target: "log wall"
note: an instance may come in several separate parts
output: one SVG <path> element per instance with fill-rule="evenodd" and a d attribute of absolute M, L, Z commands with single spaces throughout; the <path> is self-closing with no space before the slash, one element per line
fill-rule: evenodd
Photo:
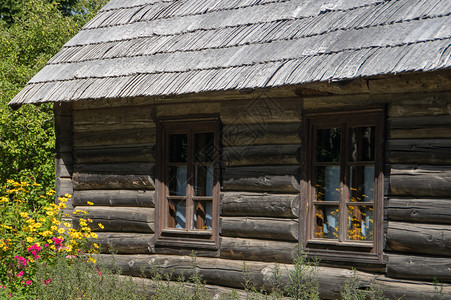
<path fill-rule="evenodd" d="M 389 180 L 390 184 L 389 191 L 390 198 L 387 209 L 388 215 L 388 227 L 386 239 L 386 251 L 388 255 L 387 270 L 387 275 L 396 278 L 404 278 L 426 280 L 436 279 L 443 282 L 450 282 L 451 240 L 450 214 L 451 208 L 451 153 L 450 149 L 451 137 L 451 94 L 447 92 L 435 97 L 425 97 L 416 101 L 406 100 L 391 104 L 389 110 L 387 123 L 388 127 L 386 146 L 386 163 L 390 168 Z"/>
<path fill-rule="evenodd" d="M 98 232 L 98 242 L 101 246 L 101 251 L 107 253 L 112 249 L 118 253 L 127 254 L 150 253 L 154 252 L 155 210 L 154 196 L 155 184 L 154 166 L 155 162 L 155 149 L 156 127 L 152 117 L 153 106 L 142 104 L 143 105 L 120 106 L 113 106 L 105 108 L 100 104 L 94 104 L 87 108 L 82 105 L 74 104 L 73 115 L 73 158 L 74 162 L 72 179 L 74 208 L 87 211 L 89 218 L 94 221 L 90 224 L 93 230 Z M 103 229 L 99 228 L 98 223 L 104 225 Z"/>
<path fill-rule="evenodd" d="M 329 109 L 335 107 L 345 107 L 356 108 L 371 105 L 385 105 L 387 110 L 385 153 L 385 176 L 384 227 L 386 263 L 386 272 L 389 277 L 422 280 L 431 280 L 436 279 L 443 282 L 450 282 L 451 240 L 450 214 L 451 208 L 451 94 L 448 90 L 443 92 L 423 93 L 386 94 L 345 96 L 335 97 L 314 97 L 304 99 L 304 109 Z"/>
<path fill-rule="evenodd" d="M 220 246 L 218 251 L 199 251 L 198 256 L 217 257 L 205 262 L 203 273 L 211 284 L 241 288 L 236 265 L 249 260 L 255 265 L 276 262 L 290 264 L 293 249 L 298 245 L 300 225 L 300 188 L 301 110 L 365 108 L 371 105 L 385 105 L 387 110 L 385 154 L 384 221 L 384 270 L 387 277 L 377 277 L 378 282 L 388 287 L 387 295 L 402 295 L 403 289 L 432 291 L 430 285 L 419 281 L 436 279 L 450 283 L 451 227 L 451 93 L 447 91 L 434 91 L 430 93 L 400 93 L 395 89 L 384 91 L 379 82 L 378 89 L 375 94 L 358 92 L 331 96 L 307 96 L 287 98 L 270 98 L 263 93 L 242 99 L 214 99 L 185 103 L 179 99 L 158 102 L 151 99 L 126 99 L 122 101 L 88 101 L 55 107 L 56 122 L 60 128 L 57 132 L 57 194 L 70 193 L 74 195 L 72 204 L 76 209 L 88 210 L 104 253 L 111 245 L 124 260 L 124 268 L 130 268 L 142 254 L 154 255 L 145 258 L 162 259 L 163 255 L 174 255 L 175 261 L 192 250 L 155 247 L 154 241 L 155 221 L 155 168 L 156 118 L 189 117 L 208 114 L 219 114 L 222 124 L 222 157 L 220 219 Z M 345 272 L 352 265 L 341 262 L 334 271 L 320 271 L 324 285 L 334 272 Z M 213 263 L 224 265 L 226 277 L 219 278 Z M 96 223 L 102 223 L 106 229 L 99 231 Z M 337 296 L 323 291 L 325 298 Z"/>

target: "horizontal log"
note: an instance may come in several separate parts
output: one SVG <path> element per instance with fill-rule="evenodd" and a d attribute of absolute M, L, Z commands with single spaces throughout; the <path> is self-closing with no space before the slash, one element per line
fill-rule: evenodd
<path fill-rule="evenodd" d="M 391 167 L 390 184 L 390 191 L 392 195 L 409 196 L 413 196 L 418 197 L 423 196 L 448 197 L 451 193 L 451 166 L 430 166 L 394 165 Z"/>
<path fill-rule="evenodd" d="M 224 147 L 222 150 L 222 156 L 223 162 L 226 167 L 238 166 L 261 165 L 291 165 L 299 163 L 300 147 L 299 142 L 298 144 L 288 145 L 259 145 L 237 146 Z"/>
<path fill-rule="evenodd" d="M 299 223 L 295 221 L 287 219 L 256 218 L 243 217 L 223 217 L 221 220 L 221 235 L 225 237 L 255 238 L 272 240 L 293 241 L 298 241 L 298 229 Z"/>
<path fill-rule="evenodd" d="M 241 100 L 237 101 L 221 101 L 221 121 L 225 124 L 229 124 L 244 123 L 248 124 L 263 123 L 284 123 L 299 122 L 301 113 L 301 108 L 299 98 L 288 98 L 280 99 L 269 97 L 265 95 L 261 95 L 253 99 L 246 101 Z"/>
<path fill-rule="evenodd" d="M 388 140 L 386 146 L 387 144 L 388 159 L 389 163 L 400 163 L 445 164 L 451 163 L 451 139 L 405 139 L 401 140 Z"/>
<path fill-rule="evenodd" d="M 170 274 L 172 279 L 175 280 L 182 274 L 186 278 L 192 274 L 193 264 L 204 281 L 208 284 L 214 284 L 228 287 L 241 288 L 244 282 L 242 270 L 245 264 L 249 276 L 257 287 L 262 287 L 264 274 L 261 272 L 269 263 L 255 262 L 245 262 L 242 260 L 227 260 L 216 258 L 197 257 L 193 263 L 193 258 L 189 256 L 161 255 L 153 255 L 116 255 L 113 257 L 109 255 L 100 255 L 100 261 L 112 263 L 121 268 L 124 275 L 140 276 L 144 273 L 145 277 L 151 277 L 153 272 L 157 271 L 163 274 Z"/>
<path fill-rule="evenodd" d="M 252 216 L 256 217 L 295 218 L 299 216 L 299 195 L 297 194 L 292 195 L 288 194 L 275 194 L 257 193 L 223 192 L 221 195 L 221 216 Z"/>
<path fill-rule="evenodd" d="M 285 263 L 290 263 L 292 260 L 293 249 L 298 245 L 297 243 L 277 241 L 273 241 L 253 239 L 234 238 L 222 237 L 220 244 L 220 257 L 223 258 L 259 261 L 263 261 Z"/>
<path fill-rule="evenodd" d="M 435 138 L 451 138 L 451 132 L 449 129 L 451 125 L 451 115 L 438 115 L 433 116 L 406 117 L 402 118 L 392 118 L 388 119 L 388 132 L 389 138 L 401 138 L 405 139 L 420 138 L 424 138 L 428 139 Z"/>
<path fill-rule="evenodd" d="M 298 165 L 288 165 L 286 166 L 263 166 L 241 167 L 230 167 L 225 169 L 224 173 L 223 190 L 226 191 L 256 191 L 273 192 L 296 193 L 299 189 L 299 174 L 300 170 Z"/>
<path fill-rule="evenodd" d="M 200 116 L 201 119 L 203 114 L 204 115 L 219 114 L 221 105 L 221 103 L 217 101 L 212 101 L 211 97 L 208 101 L 198 101 L 198 99 L 193 100 L 189 101 L 185 98 L 182 106 L 180 102 L 180 97 L 176 103 L 169 103 L 172 101 L 165 101 L 156 106 L 156 110 L 155 108 L 157 118 L 180 118 L 180 116 L 187 116 L 187 119 L 193 119 L 193 116 Z"/>
<path fill-rule="evenodd" d="M 399 278 L 419 280 L 437 280 L 441 282 L 451 282 L 451 259 L 447 257 L 413 256 L 390 254 L 388 256 L 387 271 L 387 275 L 394 278 Z"/>
<path fill-rule="evenodd" d="M 110 207 L 80 206 L 76 206 L 73 213 L 77 213 L 74 218 L 76 219 L 81 218 L 85 219 L 90 218 L 93 222 L 88 224 L 94 231 L 117 232 L 133 232 L 154 233 L 155 208 L 154 208 L 116 207 Z M 100 223 L 105 226 L 103 230 L 97 225 Z M 74 224 L 79 224 L 75 219 Z M 84 211 L 88 213 L 86 214 L 79 211 Z"/>
<path fill-rule="evenodd" d="M 254 145 L 281 144 L 293 144 L 300 143 L 300 122 L 298 123 L 289 123 L 285 124 L 277 123 L 243 124 L 236 123 L 232 124 L 224 125 L 222 135 L 222 143 L 225 147 Z"/>
<path fill-rule="evenodd" d="M 191 274 L 194 265 L 198 273 L 207 284 L 242 289 L 245 282 L 243 274 L 244 264 L 247 271 L 246 276 L 257 290 L 271 291 L 275 282 L 274 278 L 275 268 L 274 263 L 267 263 L 248 261 L 198 257 L 194 260 L 189 256 L 176 256 L 151 254 L 147 255 L 100 255 L 98 260 L 108 264 L 114 264 L 122 269 L 124 274 L 141 277 L 143 269 L 145 277 L 151 278 L 154 270 L 164 274 L 171 274 L 174 280 L 182 273 L 186 279 Z M 437 296 L 437 286 L 430 282 L 425 282 L 393 279 L 382 275 L 346 269 L 319 266 L 312 272 L 318 280 L 321 299 L 338 299 L 344 283 L 348 282 L 354 278 L 358 278 L 361 287 L 368 287 L 372 285 L 383 290 L 385 295 L 391 299 L 409 299 L 417 300 L 432 299 L 433 296 Z M 293 264 L 279 264 L 278 269 L 278 280 L 281 285 L 290 284 L 288 273 L 294 270 Z M 451 292 L 451 285 L 446 283 L 441 285 L 443 296 Z"/>
<path fill-rule="evenodd" d="M 86 174 L 74 173 L 73 178 L 73 188 L 76 190 L 94 190 L 117 189 L 147 190 L 154 190 L 154 182 L 150 175 L 118 175 L 96 174 Z"/>
<path fill-rule="evenodd" d="M 451 224 L 451 199 L 422 199 L 400 198 L 393 198 L 389 200 L 388 214 L 389 220 L 396 221 L 416 222 L 423 223 Z"/>
<path fill-rule="evenodd" d="M 132 277 L 121 275 L 118 276 L 118 279 L 127 282 L 131 279 L 137 287 L 138 291 L 147 296 L 147 299 L 151 299 L 159 287 L 163 285 L 173 288 L 177 288 L 180 286 L 180 282 L 172 281 L 156 281 L 151 279 L 139 277 Z M 227 299 L 231 298 L 236 299 L 247 299 L 248 293 L 241 289 L 234 288 L 230 288 L 214 285 L 204 284 L 203 286 L 211 299 Z M 193 283 L 185 282 L 184 286 L 188 292 L 194 293 L 197 287 Z M 285 300 L 287 298 L 280 298 Z"/>
<path fill-rule="evenodd" d="M 155 159 L 155 145 L 129 145 L 131 146 L 111 147 L 101 147 L 79 148 L 74 148 L 74 157 L 75 163 L 81 164 L 96 163 L 117 163 L 140 162 L 153 162 Z"/>
<path fill-rule="evenodd" d="M 294 176 L 267 176 L 250 178 L 232 179 L 224 180 L 223 185 L 223 191 L 235 191 L 258 192 L 281 193 L 294 193 L 299 192 L 299 186 L 298 179 Z"/>
<path fill-rule="evenodd" d="M 388 114 L 391 117 L 404 117 L 427 116 L 433 116 L 446 115 L 450 114 L 451 107 L 449 98 L 450 100 L 451 92 L 442 92 L 440 93 L 421 93 L 401 95 L 397 94 L 398 100 L 393 102 L 389 107 Z"/>
<path fill-rule="evenodd" d="M 115 164 L 75 164 L 74 169 L 74 173 L 95 174 L 105 174 L 124 175 L 128 174 L 141 175 L 149 175 L 153 176 L 155 163 L 117 163 Z"/>
<path fill-rule="evenodd" d="M 98 239 L 92 241 L 99 245 L 101 253 L 133 254 L 146 254 L 154 252 L 154 243 L 153 239 L 155 234 L 139 233 L 135 233 L 129 232 L 125 233 L 113 232 L 98 232 Z"/>
<path fill-rule="evenodd" d="M 76 206 L 87 206 L 88 201 L 92 203 L 96 206 L 100 206 L 141 207 L 155 207 L 154 198 L 154 191 L 138 190 L 74 190 L 73 204 Z"/>
<path fill-rule="evenodd" d="M 90 132 L 127 129 L 140 128 L 151 128 L 155 127 L 155 123 L 151 117 L 153 108 L 150 106 L 126 106 L 122 107 L 108 107 L 95 109 L 79 110 L 73 110 L 73 132 Z"/>
<path fill-rule="evenodd" d="M 121 98 L 119 102 L 118 99 L 105 98 L 92 100 L 87 100 L 81 101 L 71 102 L 73 110 L 80 110 L 106 108 L 121 107 L 136 106 L 134 107 L 141 106 L 147 106 L 151 104 L 151 99 L 144 97 L 135 97 L 131 98 Z"/>
<path fill-rule="evenodd" d="M 451 225 L 424 224 L 414 223 L 407 223 L 390 221 L 388 224 L 388 228 L 387 237 L 386 236 L 388 250 L 396 252 L 401 252 L 417 254 L 425 254 L 441 256 L 451 256 Z"/>
<path fill-rule="evenodd" d="M 73 134 L 73 141 L 74 147 L 93 147 L 104 146 L 119 145 L 142 144 L 155 144 L 156 133 L 156 129 L 142 128 L 135 128 L 131 129 L 123 129 L 113 130 L 94 132 L 77 132 Z"/>

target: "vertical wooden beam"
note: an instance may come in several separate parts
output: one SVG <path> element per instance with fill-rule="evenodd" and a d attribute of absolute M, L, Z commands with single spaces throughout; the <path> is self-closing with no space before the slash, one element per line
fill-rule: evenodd
<path fill-rule="evenodd" d="M 57 197 L 67 194 L 73 195 L 73 186 L 72 182 L 73 166 L 73 158 L 72 156 L 73 148 L 72 103 L 63 103 L 59 102 L 54 104 L 55 129 L 56 139 L 56 155 L 55 160 L 56 182 L 56 186 L 55 188 Z M 65 213 L 69 213 L 74 209 L 70 198 L 66 204 L 67 206 Z"/>

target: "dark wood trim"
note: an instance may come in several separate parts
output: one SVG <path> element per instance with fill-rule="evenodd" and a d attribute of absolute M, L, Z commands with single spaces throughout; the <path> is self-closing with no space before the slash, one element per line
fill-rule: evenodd
<path fill-rule="evenodd" d="M 301 203 L 299 236 L 302 247 L 311 254 L 326 258 L 330 255 L 329 260 L 342 259 L 359 262 L 383 263 L 383 185 L 384 181 L 383 166 L 383 148 L 385 107 L 371 107 L 363 110 L 352 108 L 341 111 L 330 111 L 321 110 L 304 112 L 302 117 L 303 123 L 302 137 L 303 145 L 301 155 L 302 168 L 303 172 L 301 178 Z M 373 162 L 375 170 L 374 201 L 370 205 L 374 207 L 373 224 L 373 242 L 362 242 L 347 240 L 347 208 L 348 204 L 350 175 L 348 170 L 351 165 L 360 165 L 360 163 L 350 163 L 348 158 L 350 151 L 348 127 L 375 126 L 375 157 Z M 338 240 L 328 240 L 314 239 L 312 226 L 315 221 L 314 211 L 316 202 L 315 197 L 316 166 L 324 164 L 315 162 L 316 129 L 339 127 L 343 128 L 341 135 L 341 143 L 340 162 L 333 165 L 340 165 L 341 170 L 340 181 L 340 199 L 338 203 L 340 215 L 338 222 L 340 227 Z"/>
<path fill-rule="evenodd" d="M 182 118 L 163 118 L 159 120 L 157 134 L 157 153 L 159 162 L 157 171 L 156 190 L 157 198 L 156 205 L 157 209 L 156 246 L 168 246 L 215 249 L 219 248 L 219 216 L 220 186 L 219 182 L 220 176 L 220 169 L 219 132 L 220 124 L 218 116 L 214 115 L 198 115 L 190 119 L 185 116 Z M 168 148 L 169 146 L 168 134 L 187 134 L 188 141 L 187 156 L 187 185 L 186 194 L 183 198 L 186 202 L 186 209 L 185 214 L 186 220 L 185 229 L 175 229 L 175 221 L 169 217 L 171 202 L 169 199 L 179 198 L 175 196 L 169 196 L 168 178 L 169 152 Z M 214 157 L 212 162 L 214 166 L 213 184 L 213 195 L 208 197 L 198 197 L 194 195 L 194 167 L 196 163 L 194 161 L 194 133 L 213 132 L 214 136 Z M 212 230 L 196 230 L 194 222 L 195 208 L 195 201 L 199 200 L 212 202 Z M 175 210 L 174 206 L 171 210 Z"/>

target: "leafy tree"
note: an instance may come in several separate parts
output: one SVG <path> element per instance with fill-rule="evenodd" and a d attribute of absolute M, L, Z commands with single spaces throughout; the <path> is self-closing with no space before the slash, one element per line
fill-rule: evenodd
<path fill-rule="evenodd" d="M 107 0 L 69 0 L 60 2 L 70 8 L 71 13 L 66 15 L 61 11 L 60 6 L 56 1 L 44 0 L 5 0 L 0 6 L 0 61 L 0 184 L 8 179 L 18 179 L 23 176 L 32 177 L 36 182 L 47 185 L 52 185 L 54 180 L 54 129 L 52 104 L 44 104 L 39 106 L 25 105 L 15 111 L 6 105 L 44 65 L 51 57 L 57 53 L 65 42 L 69 40 Z M 9 16 L 13 22 L 8 23 L 2 10 L 9 2 L 14 4 L 12 12 Z"/>
<path fill-rule="evenodd" d="M 0 18 L 8 24 L 10 25 L 15 22 L 16 19 L 20 17 L 23 12 L 23 8 L 29 0 L 2 0 L 0 3 Z M 73 10 L 76 5 L 78 5 L 79 0 L 62 0 L 58 1 L 54 0 L 47 0 L 45 1 L 50 4 L 54 3 L 63 15 L 68 16 L 73 15 Z"/>

